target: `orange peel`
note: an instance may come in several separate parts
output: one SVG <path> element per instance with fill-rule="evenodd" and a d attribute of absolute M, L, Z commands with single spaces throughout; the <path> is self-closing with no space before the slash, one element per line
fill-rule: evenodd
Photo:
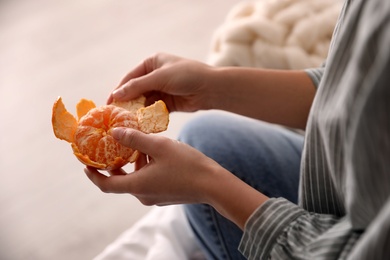
<path fill-rule="evenodd" d="M 53 106 L 52 115 L 52 125 L 55 137 L 70 143 L 74 154 L 83 164 L 104 170 L 112 170 L 120 168 L 130 162 L 131 163 L 137 160 L 139 152 L 116 142 L 110 133 L 113 128 L 118 127 L 127 127 L 139 130 L 145 133 L 156 133 L 161 132 L 167 129 L 169 121 L 169 113 L 164 102 L 160 100 L 149 106 L 145 107 L 145 97 L 143 96 L 127 102 L 113 102 L 113 104 L 97 107 L 92 100 L 81 99 L 76 107 L 77 119 L 70 113 L 66 109 L 61 97 L 58 97 Z"/>

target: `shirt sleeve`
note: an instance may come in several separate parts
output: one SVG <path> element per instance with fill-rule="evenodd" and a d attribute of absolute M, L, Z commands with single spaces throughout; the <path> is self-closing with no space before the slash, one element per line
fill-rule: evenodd
<path fill-rule="evenodd" d="M 390 259 L 390 201 L 390 197 L 386 204 L 374 221 L 369 227 L 366 231 L 363 237 L 356 244 L 348 259 L 352 260 L 357 259 Z"/>
<path fill-rule="evenodd" d="M 325 62 L 324 62 L 321 67 L 315 68 L 305 69 L 305 71 L 312 81 L 314 85 L 316 88 L 317 89 L 319 85 L 325 69 Z"/>
<path fill-rule="evenodd" d="M 347 218 L 338 218 L 332 215 L 318 214 L 309 213 L 298 206 L 282 198 L 271 198 L 257 209 L 247 222 L 239 248 L 242 254 L 249 259 L 338 259 L 340 255 L 348 255 L 361 234 L 361 232 L 353 230 Z"/>

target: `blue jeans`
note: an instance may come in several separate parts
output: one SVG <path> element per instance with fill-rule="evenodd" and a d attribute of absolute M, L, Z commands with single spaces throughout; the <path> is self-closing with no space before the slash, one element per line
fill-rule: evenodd
<path fill-rule="evenodd" d="M 300 159 L 303 146 L 303 136 L 278 126 L 236 115 L 223 112 L 207 112 L 186 124 L 179 137 L 180 141 L 189 144 L 217 162 L 242 180 L 269 197 L 283 197 L 295 203 L 297 202 L 299 179 Z M 190 224 L 207 259 L 245 259 L 237 249 L 243 233 L 236 225 L 222 216 L 208 205 L 200 204 L 185 205 L 185 211 Z"/>

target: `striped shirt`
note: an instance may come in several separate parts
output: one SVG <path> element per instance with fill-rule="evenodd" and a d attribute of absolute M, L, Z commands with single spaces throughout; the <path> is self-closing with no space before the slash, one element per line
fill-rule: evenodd
<path fill-rule="evenodd" d="M 271 198 L 255 211 L 247 222 L 239 248 L 248 259 L 390 259 L 390 0 L 351 0 L 345 2 L 334 32 L 326 65 L 322 68 L 307 71 L 313 82 L 318 84 L 317 93 L 312 106 L 306 130 L 305 144 L 302 156 L 299 206 L 281 198 Z"/>

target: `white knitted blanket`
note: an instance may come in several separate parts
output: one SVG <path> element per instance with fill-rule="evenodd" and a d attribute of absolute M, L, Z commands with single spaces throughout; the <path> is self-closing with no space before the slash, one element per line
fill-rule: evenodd
<path fill-rule="evenodd" d="M 332 33 L 342 5 L 341 0 L 258 0 L 247 2 L 241 2 L 230 10 L 225 21 L 216 31 L 213 38 L 208 63 L 217 66 L 237 66 L 258 67 L 280 69 L 301 69 L 319 66 L 326 58 Z"/>

